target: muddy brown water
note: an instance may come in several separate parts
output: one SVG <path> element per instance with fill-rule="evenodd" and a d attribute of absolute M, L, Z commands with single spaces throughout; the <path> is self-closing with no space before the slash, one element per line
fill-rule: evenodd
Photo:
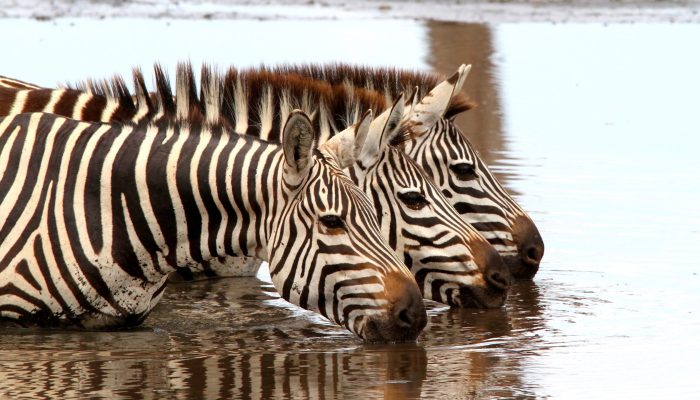
<path fill-rule="evenodd" d="M 667 24 L 515 24 L 487 25 L 393 21 L 362 21 L 363 28 L 376 35 L 390 25 L 408 41 L 414 53 L 380 51 L 391 42 L 378 42 L 355 55 L 358 62 L 388 63 L 449 73 L 464 61 L 475 64 L 465 88 L 481 106 L 459 118 L 464 130 L 509 189 L 537 223 L 546 243 L 545 257 L 534 282 L 517 282 L 504 308 L 495 310 L 459 310 L 428 302 L 429 324 L 415 344 L 365 345 L 339 327 L 281 300 L 266 276 L 171 285 L 160 303 L 140 329 L 109 332 L 49 331 L 4 328 L 0 333 L 0 398 L 300 398 L 686 398 L 700 396 L 700 279 L 697 252 L 700 247 L 700 124 L 698 116 L 700 53 L 690 50 L 700 33 L 700 26 Z M 27 58 L 3 59 L 4 74 L 47 85 L 88 75 L 103 76 L 137 63 L 148 66 L 150 58 L 102 70 L 82 62 L 58 60 L 54 68 L 37 69 L 32 49 L 51 51 L 49 36 L 73 35 L 96 28 L 90 21 L 50 22 L 0 20 L 0 30 L 37 29 L 39 40 L 25 42 L 16 51 Z M 307 30 L 354 26 L 358 23 L 303 21 Z M 163 22 L 120 20 L 137 32 Z M 247 29 L 265 30 L 281 22 L 247 21 Z M 212 57 L 223 65 L 235 58 L 206 52 L 189 57 Z M 164 57 L 183 58 L 172 45 Z M 170 32 L 185 22 L 171 22 Z"/>

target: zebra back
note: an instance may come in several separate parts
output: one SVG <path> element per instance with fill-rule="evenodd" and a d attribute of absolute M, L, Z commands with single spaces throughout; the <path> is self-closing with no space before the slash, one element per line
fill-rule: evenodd
<path fill-rule="evenodd" d="M 10 77 L 0 76 L 0 87 L 23 90 L 36 89 L 40 89 L 41 87 L 37 85 L 19 80 Z"/>

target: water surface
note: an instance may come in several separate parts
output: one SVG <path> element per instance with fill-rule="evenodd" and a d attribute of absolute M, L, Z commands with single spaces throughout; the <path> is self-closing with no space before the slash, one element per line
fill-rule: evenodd
<path fill-rule="evenodd" d="M 545 258 L 534 282 L 518 282 L 503 310 L 454 310 L 429 302 L 429 324 L 416 343 L 396 345 L 365 345 L 354 339 L 348 332 L 281 300 L 265 277 L 170 285 L 163 300 L 139 330 L 108 332 L 49 331 L 6 329 L 0 332 L 0 397 L 17 398 L 43 395 L 55 398 L 443 398 L 662 398 L 698 396 L 700 363 L 700 267 L 696 254 L 700 240 L 700 121 L 698 114 L 700 55 L 692 45 L 700 36 L 699 25 L 665 24 L 503 24 L 494 26 L 404 21 L 235 21 L 59 20 L 55 22 L 1 20 L 0 44 L 18 56 L 3 58 L 1 73 L 45 85 L 92 76 L 105 76 L 160 59 L 171 70 L 178 59 L 252 65 L 262 62 L 347 60 L 378 65 L 386 64 L 451 73 L 463 61 L 474 65 L 465 89 L 481 106 L 459 118 L 466 133 L 538 225 L 546 244 Z M 125 28 L 162 38 L 160 46 L 135 40 L 125 45 L 118 34 Z M 36 32 L 18 44 L 7 38 L 20 28 Z M 81 56 L 55 58 L 60 42 Z M 258 46 L 239 44 L 243 34 L 258 37 Z M 275 26 L 289 30 L 289 38 L 268 35 Z M 353 37 L 370 38 L 350 47 L 336 45 Z M 324 38 L 309 52 L 302 51 L 312 38 Z M 80 52 L 88 45 L 95 46 L 92 58 Z M 181 39 L 183 28 L 195 33 L 195 38 Z"/>

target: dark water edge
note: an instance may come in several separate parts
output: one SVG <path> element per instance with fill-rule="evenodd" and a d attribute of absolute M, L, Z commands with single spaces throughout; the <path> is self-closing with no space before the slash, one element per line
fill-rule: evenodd
<path fill-rule="evenodd" d="M 547 245 L 544 260 L 535 282 L 518 282 L 502 310 L 454 310 L 429 302 L 429 325 L 415 344 L 367 345 L 318 316 L 284 303 L 265 279 L 247 278 L 171 285 L 160 303 L 140 329 L 109 332 L 48 331 L 17 329 L 0 329 L 0 398 L 274 398 L 694 398 L 700 393 L 696 375 L 700 368 L 700 283 L 697 251 L 700 240 L 700 172 L 697 99 L 700 89 L 698 53 L 689 50 L 700 33 L 700 26 L 689 24 L 602 25 L 598 24 L 499 24 L 419 23 L 393 21 L 391 28 L 422 32 L 423 41 L 407 43 L 422 55 L 426 67 L 448 74 L 464 61 L 474 65 L 465 89 L 480 105 L 458 119 L 466 134 L 537 223 Z M 6 59 L 5 68 L 21 67 L 29 61 Z M 304 24 L 329 28 L 328 24 L 310 21 Z M 364 27 L 380 33 L 381 23 Z M 14 73 L 17 77 L 33 81 L 33 77 Z"/>

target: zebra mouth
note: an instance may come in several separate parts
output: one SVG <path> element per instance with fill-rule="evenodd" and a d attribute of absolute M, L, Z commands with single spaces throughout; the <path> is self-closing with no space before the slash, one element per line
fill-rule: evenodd
<path fill-rule="evenodd" d="M 385 343 L 389 342 L 393 343 L 415 341 L 417 337 L 424 327 L 426 322 L 415 324 L 406 325 L 383 321 L 385 318 L 377 318 L 374 316 L 366 317 L 364 326 L 359 336 L 366 342 L 371 343 Z M 426 316 L 423 321 L 428 321 Z"/>
<path fill-rule="evenodd" d="M 539 262 L 530 262 L 530 258 L 523 257 L 519 254 L 509 256 L 503 256 L 503 259 L 510 271 L 512 276 L 516 279 L 530 280 L 537 274 L 539 267 Z"/>
<path fill-rule="evenodd" d="M 508 290 L 504 290 L 487 284 L 487 287 L 461 286 L 454 305 L 450 303 L 450 305 L 462 308 L 479 308 L 483 309 L 496 308 L 502 307 L 507 298 Z"/>

